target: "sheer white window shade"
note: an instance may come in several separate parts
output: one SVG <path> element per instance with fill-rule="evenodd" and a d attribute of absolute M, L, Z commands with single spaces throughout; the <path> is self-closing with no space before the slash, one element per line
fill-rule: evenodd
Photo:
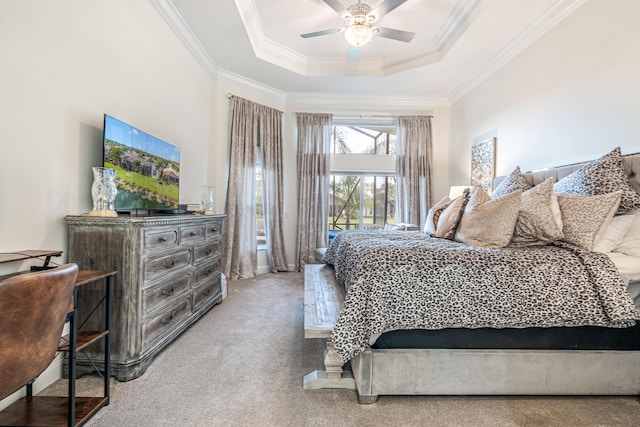
<path fill-rule="evenodd" d="M 361 174 L 384 175 L 396 175 L 396 155 L 390 155 L 353 154 L 351 153 L 340 154 L 331 154 L 331 172 L 335 174 Z"/>

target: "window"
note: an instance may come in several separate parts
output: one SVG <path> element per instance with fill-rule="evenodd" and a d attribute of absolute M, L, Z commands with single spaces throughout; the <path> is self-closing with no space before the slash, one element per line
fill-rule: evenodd
<path fill-rule="evenodd" d="M 354 123 L 336 124 L 333 129 L 332 142 L 332 174 L 330 183 L 329 220 L 330 235 L 340 230 L 357 229 L 381 229 L 385 223 L 396 223 L 395 136 L 395 128 L 390 119 L 371 123 Z"/>

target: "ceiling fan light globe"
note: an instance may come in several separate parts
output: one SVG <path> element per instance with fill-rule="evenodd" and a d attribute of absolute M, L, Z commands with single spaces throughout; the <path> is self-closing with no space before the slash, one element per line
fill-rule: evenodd
<path fill-rule="evenodd" d="M 373 31 L 371 27 L 365 24 L 354 24 L 354 25 L 347 27 L 344 32 L 345 38 L 350 45 L 358 47 L 362 46 L 366 44 L 372 39 Z"/>

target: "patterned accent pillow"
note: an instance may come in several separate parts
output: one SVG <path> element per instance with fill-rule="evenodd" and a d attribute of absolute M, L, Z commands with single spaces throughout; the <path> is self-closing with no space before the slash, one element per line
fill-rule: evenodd
<path fill-rule="evenodd" d="M 463 195 L 453 199 L 445 209 L 441 213 L 437 223 L 435 232 L 431 235 L 434 237 L 452 239 L 453 236 L 459 224 L 461 215 L 464 210 L 468 200 L 468 190 Z"/>
<path fill-rule="evenodd" d="M 518 165 L 510 174 L 503 179 L 500 183 L 493 191 L 491 195 L 492 198 L 496 198 L 516 191 L 525 191 L 530 189 L 533 187 L 524 177 L 521 173 L 521 169 Z"/>
<path fill-rule="evenodd" d="M 558 224 L 555 219 L 552 204 L 558 204 L 557 199 L 554 195 L 553 187 L 554 183 L 553 177 L 548 179 L 532 188 L 522 193 L 520 210 L 511 242 L 511 246 L 523 246 L 544 245 L 563 238 L 563 234 L 562 227 L 562 223 Z"/>
<path fill-rule="evenodd" d="M 512 238 L 520 210 L 522 192 L 518 191 L 493 199 L 484 191 L 480 185 L 476 185 L 471 189 L 470 197 L 459 224 L 454 240 L 470 245 L 491 248 L 499 248 L 507 246 Z"/>
<path fill-rule="evenodd" d="M 427 217 L 424 228 L 424 233 L 431 234 L 435 233 L 438 221 L 441 214 L 451 203 L 452 201 L 448 196 L 444 196 L 441 200 L 436 203 L 431 209 L 429 209 Z"/>
<path fill-rule="evenodd" d="M 640 193 L 633 188 L 630 183 L 624 168 L 620 147 L 617 147 L 612 151 L 589 163 L 580 169 L 565 177 L 560 180 L 555 184 L 554 189 L 556 193 L 562 193 L 577 194 L 589 196 L 607 194 L 620 190 L 622 191 L 620 203 L 617 212 L 619 214 L 640 208 Z"/>
<path fill-rule="evenodd" d="M 594 196 L 587 196 L 571 194 L 558 194 L 558 201 L 562 215 L 563 221 L 563 241 L 592 250 L 616 211 L 620 202 L 621 192 L 618 192 Z"/>

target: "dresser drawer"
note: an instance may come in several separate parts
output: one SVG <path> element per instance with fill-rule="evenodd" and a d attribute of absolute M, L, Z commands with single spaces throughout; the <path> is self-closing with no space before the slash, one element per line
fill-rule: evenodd
<path fill-rule="evenodd" d="M 221 235 L 222 226 L 222 222 L 214 222 L 216 223 L 211 223 L 206 225 L 206 238 L 208 239 L 215 238 Z"/>
<path fill-rule="evenodd" d="M 219 276 L 219 257 L 214 262 L 210 262 L 196 268 L 194 280 L 193 287 L 196 287 L 209 280 L 212 278 Z"/>
<path fill-rule="evenodd" d="M 145 232 L 144 237 L 144 244 L 145 252 L 167 249 L 177 246 L 178 242 L 178 228 L 167 229 L 150 231 Z"/>
<path fill-rule="evenodd" d="M 194 248 L 194 264 L 210 260 L 214 257 L 218 257 L 220 253 L 220 242 L 217 238 L 216 240 L 206 242 L 202 244 L 196 245 Z"/>
<path fill-rule="evenodd" d="M 161 338 L 172 332 L 181 321 L 191 315 L 191 293 L 187 293 L 184 297 L 179 299 L 176 303 L 154 316 L 145 321 L 142 326 L 142 350 L 148 347 L 156 341 Z"/>
<path fill-rule="evenodd" d="M 203 305 L 212 300 L 221 299 L 221 283 L 218 276 L 216 279 L 210 282 L 204 284 L 193 290 L 193 310 L 195 311 Z"/>
<path fill-rule="evenodd" d="M 190 265 L 191 261 L 191 252 L 187 249 L 177 251 L 164 256 L 145 260 L 144 266 L 145 286 L 150 281 L 157 277 L 175 272 Z"/>
<path fill-rule="evenodd" d="M 185 274 L 172 279 L 155 286 L 149 287 L 143 290 L 143 313 L 149 313 L 164 305 L 168 304 L 190 289 L 191 274 Z"/>
<path fill-rule="evenodd" d="M 201 225 L 197 226 L 193 226 L 183 227 L 180 230 L 180 237 L 181 235 L 180 241 L 181 245 L 189 244 L 197 242 L 203 240 L 205 235 L 205 227 Z"/>

